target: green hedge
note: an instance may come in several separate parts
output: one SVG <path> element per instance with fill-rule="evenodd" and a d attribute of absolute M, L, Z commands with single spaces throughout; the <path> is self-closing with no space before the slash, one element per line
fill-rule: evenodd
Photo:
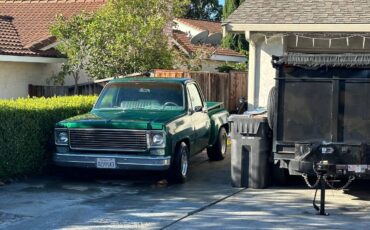
<path fill-rule="evenodd" d="M 70 97 L 38 98 L 30 98 L 11 100 L 0 100 L 0 179 L 5 179 L 23 176 L 38 173 L 45 167 L 50 159 L 53 148 L 54 137 L 53 132 L 55 123 L 66 118 L 90 111 L 97 98 L 96 96 L 72 96 Z"/>

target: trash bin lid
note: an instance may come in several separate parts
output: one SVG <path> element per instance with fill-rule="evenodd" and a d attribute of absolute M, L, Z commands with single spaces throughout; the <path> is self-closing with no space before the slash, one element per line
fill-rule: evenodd
<path fill-rule="evenodd" d="M 267 134 L 268 128 L 267 118 L 263 116 L 251 117 L 250 117 L 246 115 L 231 115 L 228 120 L 231 124 L 231 135 L 232 137 L 238 135 L 251 135 L 256 136 L 263 137 Z"/>

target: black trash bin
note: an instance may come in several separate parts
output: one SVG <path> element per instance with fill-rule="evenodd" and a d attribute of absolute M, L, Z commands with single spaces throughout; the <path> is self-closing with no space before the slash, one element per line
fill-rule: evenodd
<path fill-rule="evenodd" d="M 230 128 L 230 135 L 232 144 L 231 151 L 231 173 L 232 185 L 235 187 L 246 187 L 260 189 L 267 187 L 269 182 L 269 159 L 271 151 L 271 144 L 270 131 L 267 118 L 263 117 L 251 117 L 243 115 L 234 115 L 229 118 Z"/>

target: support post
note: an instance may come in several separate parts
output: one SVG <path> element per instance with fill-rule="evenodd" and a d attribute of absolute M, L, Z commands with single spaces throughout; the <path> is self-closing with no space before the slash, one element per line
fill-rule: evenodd
<path fill-rule="evenodd" d="M 320 183 L 321 194 L 320 195 L 320 206 L 319 215 L 323 215 L 325 216 L 329 215 L 329 214 L 325 212 L 325 194 L 326 186 L 325 181 L 323 177 L 324 176 L 321 176 Z"/>

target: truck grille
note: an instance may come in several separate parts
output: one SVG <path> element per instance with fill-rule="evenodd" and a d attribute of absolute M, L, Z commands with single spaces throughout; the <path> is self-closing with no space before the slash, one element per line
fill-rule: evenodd
<path fill-rule="evenodd" d="M 147 150 L 147 142 L 146 131 L 120 130 L 90 129 L 70 129 L 70 148 L 75 150 L 108 151 L 143 151 Z"/>

